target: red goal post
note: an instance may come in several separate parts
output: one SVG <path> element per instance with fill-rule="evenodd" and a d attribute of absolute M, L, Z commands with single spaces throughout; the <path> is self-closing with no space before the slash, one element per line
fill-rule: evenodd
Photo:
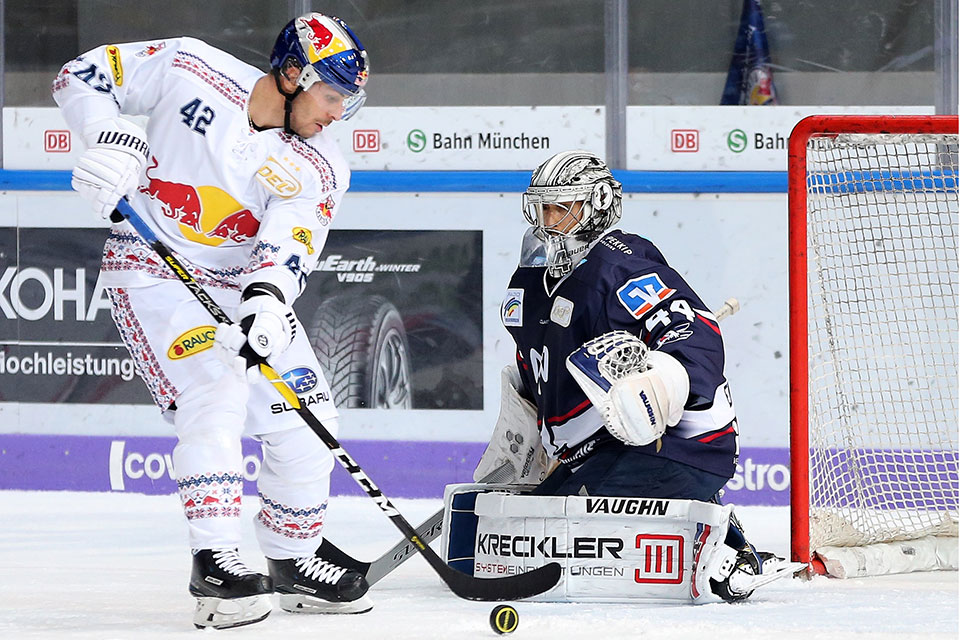
<path fill-rule="evenodd" d="M 824 116 L 801 119 L 791 134 L 788 147 L 791 482 L 791 543 L 793 560 L 811 563 L 812 570 L 842 577 L 957 567 L 958 287 L 957 116 Z"/>

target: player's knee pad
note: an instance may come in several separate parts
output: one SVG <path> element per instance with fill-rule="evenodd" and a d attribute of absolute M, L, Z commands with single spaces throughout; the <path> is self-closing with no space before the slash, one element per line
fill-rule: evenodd
<path fill-rule="evenodd" d="M 525 495 L 508 485 L 467 485 L 450 485 L 445 492 L 442 555 L 449 565 L 470 575 L 492 577 L 522 573 L 555 561 L 563 566 L 563 576 L 557 586 L 532 600 L 563 602 L 578 601 L 649 601 L 714 602 L 720 599 L 711 592 L 709 579 L 720 579 L 724 570 L 733 567 L 723 544 L 732 507 L 689 500 L 663 499 Z"/>
<path fill-rule="evenodd" d="M 246 402 L 249 391 L 248 384 L 236 377 L 229 374 L 218 380 L 193 385 L 182 391 L 176 400 L 176 410 L 173 417 L 174 427 L 180 443 L 235 448 L 239 450 L 246 414 Z"/>
<path fill-rule="evenodd" d="M 307 484 L 322 481 L 328 477 L 334 465 L 333 456 L 329 449 L 311 429 L 305 426 L 266 434 L 260 436 L 262 446 L 263 460 L 260 477 L 264 480 L 289 484 Z M 324 420 L 325 427 L 329 422 L 334 428 L 336 420 Z"/>

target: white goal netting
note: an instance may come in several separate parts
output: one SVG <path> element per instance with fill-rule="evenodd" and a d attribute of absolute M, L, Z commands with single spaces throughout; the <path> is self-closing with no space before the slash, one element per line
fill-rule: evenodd
<path fill-rule="evenodd" d="M 957 135 L 846 134 L 808 139 L 806 185 L 809 478 L 809 542 L 811 551 L 826 546 L 850 547 L 935 536 L 957 536 L 958 503 L 958 283 L 958 240 Z"/>

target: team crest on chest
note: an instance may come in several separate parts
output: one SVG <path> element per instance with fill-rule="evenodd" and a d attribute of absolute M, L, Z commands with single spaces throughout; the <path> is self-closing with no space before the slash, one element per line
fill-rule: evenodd
<path fill-rule="evenodd" d="M 555 300 L 550 313 L 550 320 L 559 325 L 565 328 L 570 326 L 574 306 L 573 302 L 565 298 L 558 296 Z"/>
<path fill-rule="evenodd" d="M 507 289 L 506 293 L 501 306 L 501 312 L 502 322 L 505 327 L 522 327 L 522 306 L 524 291 L 523 289 Z"/>

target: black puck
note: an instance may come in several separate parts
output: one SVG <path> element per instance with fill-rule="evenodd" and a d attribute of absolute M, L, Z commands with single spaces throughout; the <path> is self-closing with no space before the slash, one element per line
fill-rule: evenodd
<path fill-rule="evenodd" d="M 508 634 L 513 632 L 517 627 L 519 623 L 519 615 L 517 611 L 513 606 L 507 605 L 497 605 L 491 612 L 489 620 L 492 628 L 497 634 Z"/>

